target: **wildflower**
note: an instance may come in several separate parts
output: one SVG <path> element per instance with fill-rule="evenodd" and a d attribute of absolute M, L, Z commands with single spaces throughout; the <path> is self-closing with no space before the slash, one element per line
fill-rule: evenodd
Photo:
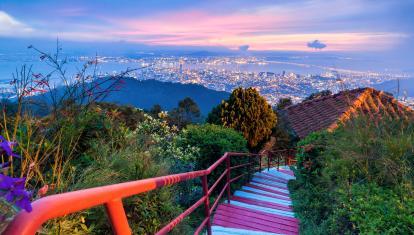
<path fill-rule="evenodd" d="M 44 89 L 33 89 L 33 92 L 44 93 L 46 93 L 48 91 Z"/>
<path fill-rule="evenodd" d="M 0 196 L 3 196 L 8 202 L 12 203 L 16 206 L 27 211 L 27 212 L 31 212 L 32 211 L 32 207 L 30 202 L 31 194 L 30 192 L 26 191 L 24 187 L 26 178 L 15 178 L 0 174 Z"/>
<path fill-rule="evenodd" d="M 41 197 L 45 196 L 48 191 L 49 187 L 47 184 L 43 186 L 43 187 L 38 190 L 38 196 Z"/>
<path fill-rule="evenodd" d="M 35 164 L 34 162 L 29 165 L 29 170 L 32 170 L 34 168 Z"/>
<path fill-rule="evenodd" d="M 35 84 L 36 82 L 38 86 L 49 86 L 49 84 L 47 80 L 46 79 L 42 79 L 40 80 L 34 80 Z"/>
<path fill-rule="evenodd" d="M 35 74 L 33 72 L 32 76 L 36 78 L 38 78 L 42 77 L 42 74 L 41 73 Z"/>
<path fill-rule="evenodd" d="M 13 147 L 18 144 L 15 142 L 7 141 L 4 137 L 0 135 L 0 140 L 3 142 L 0 142 L 0 147 L 3 151 L 4 152 L 10 157 L 10 156 L 18 158 L 22 158 L 21 157 L 12 151 Z"/>

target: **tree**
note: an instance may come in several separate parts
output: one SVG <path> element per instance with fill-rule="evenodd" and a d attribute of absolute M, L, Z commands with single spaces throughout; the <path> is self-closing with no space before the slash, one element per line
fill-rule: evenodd
<path fill-rule="evenodd" d="M 317 92 L 311 94 L 311 95 L 304 99 L 304 101 L 311 100 L 319 98 L 326 96 L 332 95 L 332 92 L 329 90 L 325 90 Z"/>
<path fill-rule="evenodd" d="M 261 142 L 267 139 L 272 134 L 272 129 L 276 124 L 277 118 L 271 107 L 264 98 L 260 95 L 256 89 L 252 88 L 242 89 L 244 88 L 237 88 L 232 93 L 228 101 L 223 103 L 221 118 L 224 126 L 233 128 L 241 132 L 248 142 L 250 148 L 254 148 Z"/>
<path fill-rule="evenodd" d="M 195 123 L 195 122 L 199 121 L 201 114 L 200 115 L 200 110 L 198 106 L 191 98 L 187 97 L 186 98 L 180 101 L 179 102 L 178 107 L 174 109 L 170 112 L 169 118 L 170 124 L 175 125 L 180 129 L 186 126 L 191 123 Z"/>
<path fill-rule="evenodd" d="M 221 125 L 223 124 L 221 120 L 222 104 L 220 104 L 218 105 L 212 109 L 210 113 L 209 113 L 207 117 L 206 122 L 212 124 Z"/>
<path fill-rule="evenodd" d="M 280 98 L 277 105 L 277 110 L 282 110 L 289 106 L 293 104 L 292 99 L 290 98 Z"/>
<path fill-rule="evenodd" d="M 163 111 L 161 105 L 157 104 L 156 104 L 149 110 L 149 114 L 154 118 L 158 118 L 159 113 L 161 113 Z"/>

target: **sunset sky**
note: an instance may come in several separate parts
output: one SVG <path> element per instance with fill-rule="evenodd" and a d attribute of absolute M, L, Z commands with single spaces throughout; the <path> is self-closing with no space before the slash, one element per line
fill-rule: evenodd
<path fill-rule="evenodd" d="M 414 19 L 414 1 L 406 0 L 331 0 L 327 1 L 317 0 L 310 1 L 298 0 L 281 1 L 251 0 L 212 0 L 200 1 L 178 0 L 133 1 L 119 0 L 60 1 L 52 0 L 35 1 L 31 0 L 0 0 L 0 38 L 49 39 L 58 37 L 64 40 L 83 42 L 116 42 L 120 41 L 153 46 L 202 46 L 236 49 L 243 45 L 248 45 L 250 50 L 301 51 L 315 51 L 306 44 L 317 39 L 328 46 L 323 51 L 377 51 L 413 49 Z"/>

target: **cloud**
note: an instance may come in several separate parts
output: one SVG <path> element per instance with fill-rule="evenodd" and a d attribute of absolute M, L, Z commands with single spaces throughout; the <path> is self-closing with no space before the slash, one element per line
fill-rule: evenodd
<path fill-rule="evenodd" d="M 387 50 L 397 46 L 406 39 L 410 32 L 404 31 L 389 31 L 392 27 L 383 27 L 372 15 L 382 15 L 379 4 L 369 7 L 361 1 L 356 4 L 349 4 L 342 0 L 334 0 L 327 2 L 316 0 L 308 4 L 292 1 L 288 4 L 269 4 L 273 1 L 261 0 L 254 1 L 252 8 L 245 8 L 236 4 L 241 0 L 216 1 L 230 6 L 235 5 L 231 10 L 212 11 L 208 4 L 198 4 L 194 6 L 181 8 L 174 4 L 162 4 L 162 9 L 158 9 L 160 4 L 150 3 L 149 11 L 143 15 L 126 14 L 132 7 L 127 7 L 117 4 L 109 8 L 97 6 L 97 0 L 92 0 L 87 4 L 80 3 L 78 8 L 65 5 L 58 7 L 51 7 L 43 3 L 45 9 L 52 10 L 55 14 L 26 14 L 32 10 L 28 8 L 19 11 L 6 13 L 0 10 L 0 37 L 4 35 L 31 38 L 59 38 L 64 40 L 81 41 L 123 41 L 154 46 L 196 46 L 225 48 L 242 51 L 269 50 L 308 51 L 319 49 L 334 51 L 364 51 Z M 24 22 L 34 22 L 35 29 L 30 25 Z M 297 12 L 301 12 L 301 17 L 295 17 Z M 358 29 L 354 26 L 358 18 Z M 55 8 L 63 9 L 56 13 Z M 136 3 L 143 8 L 145 4 Z M 264 3 L 256 5 L 257 1 Z M 360 15 L 364 16 L 360 22 Z M 319 40 L 314 39 L 323 39 L 323 43 Z M 390 21 L 390 25 L 395 24 Z"/>
<path fill-rule="evenodd" d="M 310 48 L 318 49 L 322 49 L 326 47 L 327 47 L 327 45 L 318 40 L 313 40 L 315 41 L 308 42 L 307 45 Z"/>
<path fill-rule="evenodd" d="M 4 11 L 0 11 L 0 36 L 18 36 L 25 35 L 34 31 L 32 28 L 15 19 Z"/>
<path fill-rule="evenodd" d="M 248 50 L 249 49 L 249 45 L 241 45 L 243 46 L 239 46 L 239 50 L 241 51 L 245 51 L 244 52 Z"/>

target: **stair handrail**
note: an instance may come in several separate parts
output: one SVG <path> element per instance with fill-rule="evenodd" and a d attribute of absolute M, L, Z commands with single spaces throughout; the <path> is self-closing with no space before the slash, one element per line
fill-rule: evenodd
<path fill-rule="evenodd" d="M 100 205 L 104 205 L 112 227 L 114 234 L 131 234 L 131 232 L 122 202 L 122 199 L 136 195 L 166 186 L 172 185 L 199 177 L 202 179 L 203 196 L 198 201 L 161 229 L 155 234 L 166 234 L 170 231 L 197 208 L 204 203 L 205 210 L 205 218 L 196 230 L 194 234 L 199 234 L 206 226 L 208 235 L 211 235 L 211 214 L 217 206 L 223 194 L 227 191 L 227 201 L 230 202 L 231 193 L 230 190 L 231 183 L 241 178 L 246 175 L 250 175 L 251 168 L 255 162 L 250 160 L 253 157 L 259 157 L 259 165 L 258 169 L 262 170 L 262 157 L 267 156 L 264 152 L 260 154 L 248 153 L 227 152 L 207 169 L 140 180 L 80 190 L 47 196 L 37 200 L 32 203 L 32 212 L 21 211 L 11 222 L 7 227 L 3 234 L 6 235 L 30 235 L 35 234 L 42 225 L 47 221 L 51 219 L 65 216 L 69 214 L 92 208 Z M 225 161 L 226 168 L 210 188 L 206 177 L 214 170 Z M 226 183 L 218 195 L 211 207 L 209 197 L 220 181 L 226 177 Z M 242 164 L 235 166 L 231 166 L 231 157 L 240 157 L 245 156 L 249 157 L 249 163 Z M 249 171 L 231 179 L 231 170 L 242 167 L 249 167 Z"/>
<path fill-rule="evenodd" d="M 268 169 L 273 165 L 272 163 L 276 158 L 276 167 L 278 170 L 281 165 L 285 165 L 289 166 L 295 164 L 296 162 L 296 148 L 286 148 L 288 149 L 271 150 L 267 150 L 263 153 L 266 153 L 268 157 Z"/>

